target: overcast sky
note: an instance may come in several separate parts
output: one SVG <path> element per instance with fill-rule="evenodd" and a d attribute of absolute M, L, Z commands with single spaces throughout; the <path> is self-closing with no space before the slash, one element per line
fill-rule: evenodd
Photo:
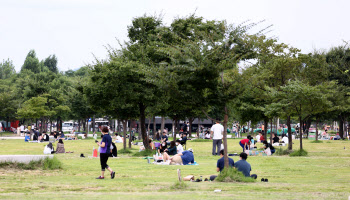
<path fill-rule="evenodd" d="M 29 50 L 34 48 L 40 61 L 52 54 L 57 54 L 59 71 L 65 71 L 69 69 L 76 69 L 93 61 L 94 55 L 100 58 L 106 58 L 106 51 L 104 45 L 110 44 L 117 47 L 116 39 L 127 40 L 127 28 L 133 18 L 146 14 L 163 14 L 165 24 L 170 24 L 174 17 L 188 15 L 196 11 L 197 16 L 202 16 L 206 19 L 226 20 L 230 23 L 238 24 L 247 20 L 254 22 L 266 19 L 265 25 L 273 25 L 268 36 L 276 36 L 280 41 L 301 49 L 303 53 L 311 52 L 315 49 L 326 49 L 343 44 L 343 40 L 350 41 L 350 28 L 349 24 L 350 14 L 350 0 L 238 0 L 217 1 L 201 0 L 125 0 L 121 1 L 113 0 L 0 0 L 0 61 L 8 58 L 14 62 L 17 71 L 19 71 Z"/>

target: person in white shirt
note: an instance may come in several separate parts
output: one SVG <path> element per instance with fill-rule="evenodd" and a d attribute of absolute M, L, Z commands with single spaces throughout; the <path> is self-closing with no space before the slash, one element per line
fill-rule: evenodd
<path fill-rule="evenodd" d="M 115 143 L 123 143 L 123 141 L 122 137 L 120 137 L 117 133 L 116 135 L 116 139 Z"/>
<path fill-rule="evenodd" d="M 217 119 L 215 126 L 214 124 L 211 128 L 211 133 L 213 141 L 213 144 L 212 155 L 220 155 L 220 153 L 219 153 L 221 149 L 222 140 L 223 136 L 224 128 Z"/>
<path fill-rule="evenodd" d="M 22 124 L 20 127 L 21 134 L 22 133 L 24 133 L 25 129 L 24 125 Z"/>
<path fill-rule="evenodd" d="M 184 150 L 182 144 L 181 146 L 181 141 L 180 140 L 176 140 L 177 154 L 179 154 L 183 152 Z"/>
<path fill-rule="evenodd" d="M 288 137 L 284 136 L 282 139 L 282 141 L 286 144 L 288 144 L 289 140 L 288 141 Z"/>
<path fill-rule="evenodd" d="M 258 133 L 256 137 L 257 142 L 260 142 L 260 135 Z"/>

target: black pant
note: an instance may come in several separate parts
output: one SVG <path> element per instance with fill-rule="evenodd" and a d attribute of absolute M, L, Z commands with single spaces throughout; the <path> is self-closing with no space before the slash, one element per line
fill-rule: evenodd
<path fill-rule="evenodd" d="M 220 153 L 222 141 L 221 139 L 213 139 L 213 144 L 212 155 L 220 155 Z"/>
<path fill-rule="evenodd" d="M 107 165 L 108 157 L 109 159 L 109 154 L 107 153 L 100 153 L 100 159 L 101 167 L 101 171 L 106 171 L 104 170 L 110 166 Z"/>

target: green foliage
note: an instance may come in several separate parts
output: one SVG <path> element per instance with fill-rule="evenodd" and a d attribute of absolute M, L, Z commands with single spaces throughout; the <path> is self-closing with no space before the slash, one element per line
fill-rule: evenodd
<path fill-rule="evenodd" d="M 5 79 L 9 78 L 16 73 L 15 68 L 15 66 L 14 66 L 12 61 L 8 59 L 7 60 L 3 60 L 2 64 L 1 62 L 0 65 L 0 79 Z"/>
<path fill-rule="evenodd" d="M 309 153 L 305 150 L 303 149 L 299 149 L 301 150 L 294 151 L 291 153 L 290 154 L 291 157 L 303 156 L 307 156 L 308 154 Z"/>
<path fill-rule="evenodd" d="M 285 155 L 289 155 L 290 153 L 291 152 L 287 149 L 277 148 L 275 148 L 276 150 L 274 154 L 275 155 L 281 156 Z"/>
<path fill-rule="evenodd" d="M 215 181 L 220 182 L 255 182 L 256 180 L 250 177 L 247 177 L 242 174 L 243 173 L 234 168 L 230 167 L 231 168 L 224 168 L 220 174 L 219 174 L 217 178 L 215 178 Z"/>
<path fill-rule="evenodd" d="M 45 170 L 49 170 L 62 169 L 62 164 L 55 156 L 51 159 L 47 157 L 48 158 L 45 158 L 42 162 L 42 168 Z"/>
<path fill-rule="evenodd" d="M 41 69 L 40 70 L 39 60 L 36 56 L 36 54 L 34 50 L 30 50 L 30 52 L 28 53 L 24 63 L 21 69 L 22 73 L 23 72 L 26 70 L 28 70 L 34 73 L 40 73 Z"/>
<path fill-rule="evenodd" d="M 0 164 L 0 168 L 23 169 L 21 170 L 34 170 L 38 169 L 49 170 L 62 169 L 62 163 L 55 157 L 53 158 L 46 158 L 41 160 L 35 161 L 31 161 L 27 164 L 23 163 L 11 162 L 1 162 Z"/>
<path fill-rule="evenodd" d="M 148 149 L 138 152 L 135 153 L 131 156 L 138 157 L 153 156 L 155 154 L 155 150 L 150 150 Z"/>
<path fill-rule="evenodd" d="M 183 181 L 179 182 L 181 181 L 178 181 L 176 182 L 172 185 L 171 185 L 170 189 L 173 190 L 183 190 L 188 189 L 188 185 Z"/>
<path fill-rule="evenodd" d="M 57 61 L 57 57 L 55 55 L 51 55 L 45 59 L 44 64 L 49 70 L 55 73 L 58 73 Z"/>

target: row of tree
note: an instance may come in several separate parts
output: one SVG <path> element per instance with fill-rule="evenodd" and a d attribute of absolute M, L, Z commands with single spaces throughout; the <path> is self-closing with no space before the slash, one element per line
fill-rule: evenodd
<path fill-rule="evenodd" d="M 291 119 L 296 119 L 303 125 L 315 121 L 316 125 L 325 120 L 340 121 L 340 136 L 343 137 L 343 126 L 349 116 L 349 91 L 350 81 L 349 77 L 350 51 L 347 44 L 333 48 L 326 52 L 315 52 L 303 55 L 300 50 L 279 42 L 275 39 L 266 37 L 264 33 L 269 27 L 256 33 L 251 30 L 258 24 L 246 23 L 238 25 L 228 24 L 224 21 L 208 20 L 192 15 L 186 17 L 174 19 L 170 25 L 164 25 L 160 17 L 146 16 L 134 18 L 131 25 L 127 27 L 129 40 L 116 47 L 108 46 L 108 58 L 94 62 L 91 66 L 84 67 L 75 72 L 71 70 L 60 74 L 57 69 L 57 58 L 53 55 L 39 62 L 34 51 L 30 51 L 19 73 L 15 73 L 12 63 L 8 60 L 1 64 L 0 112 L 2 118 L 11 119 L 50 121 L 61 121 L 67 119 L 85 120 L 95 114 L 121 120 L 125 128 L 128 120 L 138 120 L 141 134 L 145 147 L 149 149 L 145 123 L 145 119 L 157 116 L 168 117 L 174 120 L 176 128 L 180 120 L 189 120 L 190 126 L 194 118 L 204 118 L 219 119 L 225 127 L 224 140 L 226 165 L 227 155 L 226 129 L 229 121 L 236 120 L 242 123 L 250 121 L 254 124 L 264 120 L 265 127 L 276 118 L 286 119 L 290 141 L 288 148 L 292 151 Z M 302 150 L 302 134 L 306 127 L 300 127 L 300 147 Z M 176 140 L 176 130 L 173 134 Z"/>

